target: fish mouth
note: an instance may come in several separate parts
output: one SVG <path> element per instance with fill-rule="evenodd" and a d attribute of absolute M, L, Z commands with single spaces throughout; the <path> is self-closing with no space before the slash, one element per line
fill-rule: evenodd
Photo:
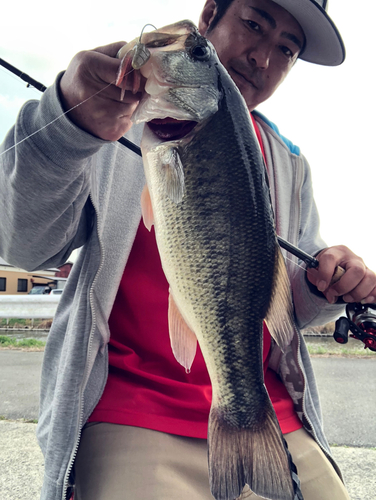
<path fill-rule="evenodd" d="M 168 117 L 163 119 L 155 119 L 150 121 L 146 124 L 150 129 L 160 140 L 165 141 L 177 140 L 181 139 L 191 132 L 198 122 L 189 120 L 179 120 L 172 118 Z"/>

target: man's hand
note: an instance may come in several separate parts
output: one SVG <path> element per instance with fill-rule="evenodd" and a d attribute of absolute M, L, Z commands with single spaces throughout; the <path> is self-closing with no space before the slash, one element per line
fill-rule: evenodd
<path fill-rule="evenodd" d="M 78 126 L 88 132 L 100 138 L 113 141 L 117 140 L 129 130 L 132 124 L 130 119 L 141 97 L 141 91 L 134 95 L 131 91 L 131 87 L 125 93 L 124 100 L 120 100 L 121 90 L 113 84 L 107 87 L 111 83 L 115 81 L 120 62 L 115 56 L 125 42 L 118 42 L 109 45 L 97 48 L 91 51 L 84 51 L 77 54 L 72 60 L 62 78 L 60 84 L 60 89 L 63 106 L 66 111 L 88 99 L 88 100 L 68 113 L 68 117 Z"/>
<path fill-rule="evenodd" d="M 323 250 L 316 257 L 319 261 L 319 267 L 316 269 L 308 269 L 307 274 L 308 280 L 317 287 L 318 290 L 322 292 L 330 303 L 335 303 L 338 296 L 341 296 L 345 302 L 351 302 L 376 303 L 376 277 L 375 273 L 368 269 L 361 258 L 357 256 L 345 246 L 334 246 Z M 330 286 L 331 281 L 337 266 L 344 268 L 345 272 L 338 282 Z"/>

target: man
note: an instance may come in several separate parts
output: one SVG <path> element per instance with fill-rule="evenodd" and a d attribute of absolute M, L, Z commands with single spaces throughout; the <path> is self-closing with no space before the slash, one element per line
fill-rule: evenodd
<path fill-rule="evenodd" d="M 170 352 L 167 337 L 167 284 L 164 280 L 153 236 L 143 229 L 139 200 L 144 183 L 141 160 L 110 142 L 124 135 L 139 143 L 142 127 L 131 127 L 130 118 L 141 96 L 128 91 L 121 102 L 119 89 L 111 85 L 120 63 L 115 57 L 121 43 L 78 54 L 54 86 L 47 90 L 40 103 L 30 102 L 23 108 L 17 123 L 4 141 L 4 150 L 104 88 L 107 88 L 16 148 L 1 158 L 0 183 L 1 228 L 0 253 L 6 260 L 29 270 L 63 263 L 74 249 L 83 245 L 60 302 L 46 348 L 41 383 L 41 402 L 38 437 L 45 456 L 46 473 L 41 498 L 51 500 L 69 498 L 76 482 L 75 500 L 161 499 L 211 499 L 207 475 L 205 434 L 210 398 L 210 384 L 200 352 L 190 374 L 182 373 Z M 294 339 L 284 354 L 272 344 L 266 331 L 264 342 L 264 364 L 266 384 L 299 474 L 305 500 L 349 499 L 323 433 L 318 396 L 307 351 L 298 329 L 313 324 L 323 324 L 339 314 L 342 308 L 336 300 L 373 302 L 376 292 L 376 276 L 348 248 L 341 246 L 326 248 L 318 233 L 318 217 L 313 198 L 308 164 L 297 148 L 287 144 L 268 121 L 255 112 L 253 118 L 269 172 L 278 233 L 320 259 L 319 270 L 307 273 L 288 264 L 297 324 Z M 243 95 L 251 112 L 274 92 L 299 57 L 321 64 L 336 65 L 345 59 L 341 38 L 322 5 L 310 0 L 232 0 L 206 0 L 198 27 L 213 43 L 221 59 Z M 333 286 L 329 285 L 337 264 L 345 268 L 345 275 Z M 34 196 L 45 201 L 49 208 L 34 213 Z M 247 490 L 241 498 L 258 498 Z M 48 238 L 49 245 L 40 245 L 41 238 Z"/>

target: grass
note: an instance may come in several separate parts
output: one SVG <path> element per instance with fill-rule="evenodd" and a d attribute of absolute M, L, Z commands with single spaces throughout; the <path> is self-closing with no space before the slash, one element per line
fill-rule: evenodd
<path fill-rule="evenodd" d="M 0 348 L 19 349 L 23 349 L 21 348 L 32 350 L 43 350 L 45 346 L 46 342 L 33 339 L 26 339 L 18 340 L 4 335 L 0 335 Z"/>
<path fill-rule="evenodd" d="M 368 349 L 364 349 L 364 345 L 359 340 L 359 347 L 344 347 L 333 340 L 333 344 L 323 345 L 309 342 L 309 339 L 306 338 L 306 342 L 309 354 L 312 355 L 340 356 L 367 357 L 376 357 L 376 352 L 372 351 Z"/>
<path fill-rule="evenodd" d="M 361 357 L 367 357 L 376 359 L 376 353 L 368 349 L 364 349 L 363 343 L 359 341 L 344 346 L 335 342 L 318 343 L 317 338 L 321 335 L 328 336 L 334 332 L 335 327 L 334 322 L 323 326 L 311 328 L 303 333 L 316 335 L 315 342 L 311 341 L 309 336 L 305 338 L 309 353 L 313 356 L 328 356 Z M 0 335 L 0 349 L 7 349 L 44 350 L 46 342 L 33 339 L 29 339 L 17 340 L 8 336 Z M 8 325 L 12 328 L 19 329 L 38 328 L 49 329 L 53 320 L 34 319 L 33 325 L 31 319 L 10 319 Z M 0 326 L 6 326 L 6 319 L 0 319 Z"/>
<path fill-rule="evenodd" d="M 0 415 L 0 421 L 13 422 L 30 423 L 36 424 L 38 423 L 38 419 L 28 419 L 24 418 L 13 420 L 6 417 L 2 415 Z"/>
<path fill-rule="evenodd" d="M 7 328 L 5 327 L 16 329 L 45 329 L 49 330 L 52 323 L 52 319 L 33 319 L 35 320 L 29 319 L 22 319 L 12 318 L 8 319 L 8 323 L 6 318 L 0 318 L 0 327 Z"/>
<path fill-rule="evenodd" d="M 335 322 L 331 322 L 322 326 L 306 328 L 303 332 L 309 353 L 313 356 L 328 356 L 359 357 L 370 357 L 376 359 L 376 352 L 364 348 L 364 345 L 361 341 L 350 338 L 348 344 L 343 345 L 336 342 L 333 338 L 333 334 L 335 330 Z M 320 336 L 323 340 L 321 341 Z"/>

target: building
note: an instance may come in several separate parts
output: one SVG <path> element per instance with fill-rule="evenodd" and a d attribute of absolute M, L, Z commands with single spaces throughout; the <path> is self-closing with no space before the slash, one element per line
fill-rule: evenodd
<path fill-rule="evenodd" d="M 13 266 L 5 262 L 0 256 L 0 295 L 24 295 L 29 293 L 33 287 L 39 286 L 42 287 L 50 286 L 52 288 L 64 287 L 61 283 L 65 282 L 66 278 L 69 274 L 72 264 L 69 262 L 60 267 L 63 270 L 55 269 L 42 270 L 34 272 L 29 272 Z M 56 276 L 63 277 L 63 280 L 59 280 Z"/>

